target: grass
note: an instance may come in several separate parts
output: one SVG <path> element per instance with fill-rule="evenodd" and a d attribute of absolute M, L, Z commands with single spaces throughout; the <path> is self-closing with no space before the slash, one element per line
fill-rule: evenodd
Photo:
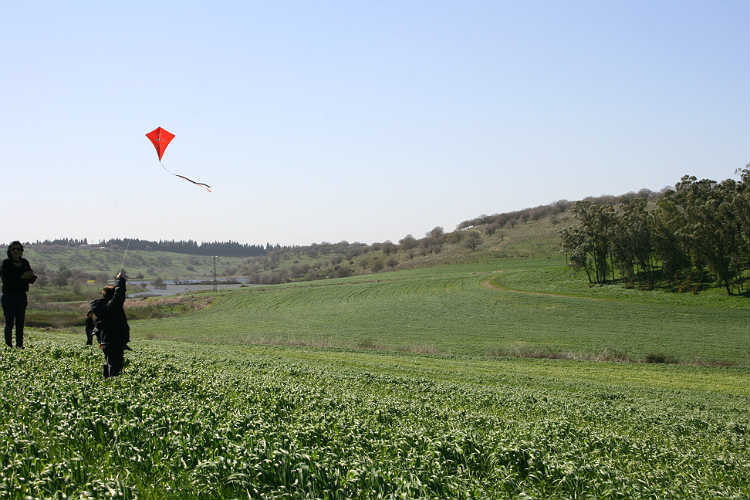
<path fill-rule="evenodd" d="M 584 271 L 576 272 L 564 265 L 555 265 L 555 260 L 529 259 L 524 265 L 519 264 L 503 268 L 501 273 L 494 274 L 492 281 L 494 285 L 507 289 L 531 292 L 538 292 L 568 296 L 598 298 L 602 299 L 692 307 L 708 307 L 720 310 L 746 310 L 748 306 L 748 297 L 729 296 L 723 288 L 718 287 L 708 288 L 696 294 L 672 292 L 671 287 L 658 288 L 651 291 L 644 291 L 637 288 L 626 288 L 621 282 L 605 285 L 589 285 Z"/>
<path fill-rule="evenodd" d="M 26 324 L 30 327 L 38 327 L 56 329 L 66 329 L 70 332 L 79 332 L 85 323 L 85 316 L 90 307 L 90 300 L 77 300 L 61 302 L 36 302 L 32 296 L 26 315 Z M 125 304 L 126 313 L 129 320 L 150 319 L 168 317 L 203 309 L 211 303 L 212 299 L 209 295 L 197 295 L 184 294 L 184 295 L 128 299 Z M 93 293 L 91 297 L 96 297 L 97 293 Z"/>
<path fill-rule="evenodd" d="M 448 266 L 287 285 L 248 288 L 216 295 L 211 307 L 198 312 L 151 321 L 133 322 L 133 330 L 152 338 L 204 343 L 297 345 L 354 350 L 427 353 L 440 356 L 473 358 L 519 356 L 646 361 L 649 356 L 661 355 L 680 363 L 748 366 L 748 318 L 745 298 L 717 296 L 708 297 L 613 288 L 607 291 L 556 284 L 543 288 L 544 276 L 559 276 L 565 271 L 554 261 L 495 260 L 484 263 Z M 508 289 L 508 284 L 518 288 L 521 283 L 530 290 Z M 624 293 L 632 294 L 627 299 L 619 300 Z"/>
<path fill-rule="evenodd" d="M 152 280 L 158 277 L 165 279 L 194 279 L 212 276 L 213 270 L 213 257 L 182 254 L 171 252 L 155 252 L 136 250 L 112 249 L 108 248 L 89 249 L 48 245 L 41 247 L 28 246 L 25 251 L 25 256 L 35 270 L 44 267 L 55 272 L 62 266 L 91 275 L 105 274 L 109 279 L 123 266 L 127 269 L 131 279 L 142 274 L 145 279 Z M 230 269 L 235 268 L 246 259 L 239 257 L 221 257 L 217 262 L 217 275 L 222 276 Z"/>
<path fill-rule="evenodd" d="M 592 497 L 601 498 L 746 498 L 750 492 L 750 461 L 747 456 L 749 416 L 746 372 L 718 368 L 551 360 L 449 360 L 414 355 L 319 351 L 285 347 L 201 345 L 163 341 L 136 341 L 123 376 L 103 384 L 99 378 L 101 355 L 64 335 L 32 332 L 27 351 L 0 351 L 0 384 L 9 389 L 0 393 L 0 495 L 11 500 L 29 497 L 126 498 L 330 498 L 415 497 L 446 498 Z"/>
<path fill-rule="evenodd" d="M 319 281 L 128 301 L 133 342 L 123 376 L 101 381 L 102 354 L 85 345 L 81 328 L 53 331 L 27 330 L 27 350 L 0 350 L 0 462 L 0 497 L 5 498 L 417 498 L 747 498 L 750 494 L 750 422 L 747 299 L 714 293 L 688 294 L 587 286 L 556 259 L 497 259 L 486 255 L 483 261 Z M 86 303 L 73 302 L 54 306 L 75 315 Z"/>

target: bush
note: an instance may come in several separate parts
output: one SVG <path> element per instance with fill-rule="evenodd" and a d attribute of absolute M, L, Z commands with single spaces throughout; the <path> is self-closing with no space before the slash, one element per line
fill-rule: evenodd
<path fill-rule="evenodd" d="M 647 363 L 665 363 L 672 364 L 677 363 L 677 359 L 671 356 L 666 355 L 661 353 L 651 353 L 646 356 L 645 361 Z"/>
<path fill-rule="evenodd" d="M 337 266 L 334 268 L 334 272 L 335 276 L 340 278 L 343 277 L 347 277 L 352 275 L 353 271 L 350 267 L 346 265 L 341 265 L 343 266 Z"/>

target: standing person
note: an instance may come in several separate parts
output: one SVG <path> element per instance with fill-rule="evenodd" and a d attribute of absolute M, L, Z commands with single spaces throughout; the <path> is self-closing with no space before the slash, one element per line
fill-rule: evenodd
<path fill-rule="evenodd" d="M 126 274 L 122 270 L 115 278 L 115 285 L 104 287 L 102 291 L 102 298 L 94 300 L 90 303 L 92 312 L 97 316 L 96 327 L 98 333 L 99 347 L 105 355 L 106 363 L 103 367 L 104 378 L 120 375 L 124 362 L 124 350 L 128 349 L 127 344 L 129 340 L 129 327 L 125 313 L 123 309 L 126 295 Z"/>
<path fill-rule="evenodd" d="M 87 339 L 86 345 L 92 345 L 93 338 L 94 334 L 93 334 L 95 326 L 94 316 L 93 311 L 89 310 L 86 315 L 85 324 L 85 331 Z"/>
<path fill-rule="evenodd" d="M 2 306 L 4 311 L 5 321 L 4 333 L 7 346 L 12 347 L 12 334 L 14 323 L 16 328 L 16 347 L 23 350 L 23 334 L 25 319 L 25 313 L 28 302 L 26 293 L 30 284 L 35 282 L 37 277 L 33 272 L 28 261 L 22 257 L 23 253 L 23 245 L 18 241 L 12 241 L 7 250 L 8 259 L 3 260 L 1 269 L 2 283 Z"/>

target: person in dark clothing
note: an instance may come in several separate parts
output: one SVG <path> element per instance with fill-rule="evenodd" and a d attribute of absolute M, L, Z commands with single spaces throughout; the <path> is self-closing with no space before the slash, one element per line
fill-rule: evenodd
<path fill-rule="evenodd" d="M 104 287 L 102 291 L 102 298 L 94 300 L 90 303 L 92 312 L 96 315 L 96 329 L 98 333 L 99 347 L 105 355 L 106 363 L 103 367 L 103 373 L 105 378 L 119 375 L 122 371 L 124 360 L 124 352 L 130 339 L 128 322 L 123 308 L 126 295 L 126 276 L 123 270 L 115 278 L 115 285 Z"/>
<path fill-rule="evenodd" d="M 1 269 L 2 283 L 2 303 L 5 319 L 5 343 L 12 348 L 12 334 L 14 323 L 16 330 L 16 347 L 23 349 L 23 335 L 25 319 L 25 313 L 28 302 L 26 293 L 30 284 L 35 282 L 37 278 L 26 259 L 22 258 L 23 252 L 23 245 L 18 241 L 14 241 L 9 246 L 7 252 L 8 258 L 3 260 Z"/>
<path fill-rule="evenodd" d="M 94 332 L 95 326 L 94 314 L 90 309 L 87 313 L 85 321 L 85 331 L 87 339 L 86 345 L 92 345 L 93 341 Z"/>

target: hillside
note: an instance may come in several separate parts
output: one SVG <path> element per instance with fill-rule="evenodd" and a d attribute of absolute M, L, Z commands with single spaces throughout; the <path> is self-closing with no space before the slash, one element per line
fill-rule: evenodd
<path fill-rule="evenodd" d="M 658 194 L 645 190 L 616 197 L 587 198 L 579 202 L 562 201 L 514 212 L 477 217 L 463 222 L 451 233 L 437 226 L 419 239 L 407 234 L 397 242 L 387 241 L 368 245 L 356 242 L 323 243 L 294 247 L 240 245 L 235 242 L 205 244 L 206 248 L 193 242 L 152 242 L 136 240 L 113 240 L 101 247 L 46 244 L 29 245 L 27 255 L 40 276 L 40 286 L 50 283 L 63 287 L 66 283 L 103 282 L 123 266 L 131 277 L 148 280 L 206 278 L 216 275 L 220 277 L 242 277 L 254 284 L 274 284 L 336 278 L 449 264 L 479 262 L 500 258 L 535 258 L 558 259 L 585 273 L 589 284 L 603 285 L 619 281 L 629 287 L 664 288 L 695 293 L 717 285 L 723 286 L 729 294 L 748 295 L 750 228 L 748 199 L 750 170 L 745 169 L 739 182 L 730 179 L 720 182 L 686 176 L 671 189 Z M 203 254 L 213 249 L 234 252 L 252 252 L 253 256 L 212 258 Z M 150 248 L 174 248 L 183 253 L 146 250 Z M 128 251 L 131 241 L 137 250 Z"/>
<path fill-rule="evenodd" d="M 250 257 L 220 257 L 216 259 L 216 272 L 219 277 L 250 277 L 252 282 L 267 284 L 350 276 L 376 272 L 425 267 L 441 264 L 480 261 L 486 258 L 509 257 L 561 257 L 558 230 L 570 221 L 570 214 L 565 212 L 534 219 L 525 218 L 510 222 L 502 228 L 479 225 L 468 230 L 460 229 L 445 234 L 439 227 L 421 238 L 405 238 L 400 244 L 385 242 L 368 245 L 354 242 L 324 243 L 272 250 L 266 256 Z M 27 245 L 25 254 L 36 271 L 53 281 L 61 269 L 79 281 L 109 279 L 121 266 L 126 268 L 132 278 L 152 280 L 158 277 L 164 279 L 194 279 L 213 277 L 213 257 L 172 252 L 136 250 L 115 247 L 109 248 L 74 247 L 59 245 Z M 474 244 L 469 243 L 469 232 L 480 235 Z"/>

